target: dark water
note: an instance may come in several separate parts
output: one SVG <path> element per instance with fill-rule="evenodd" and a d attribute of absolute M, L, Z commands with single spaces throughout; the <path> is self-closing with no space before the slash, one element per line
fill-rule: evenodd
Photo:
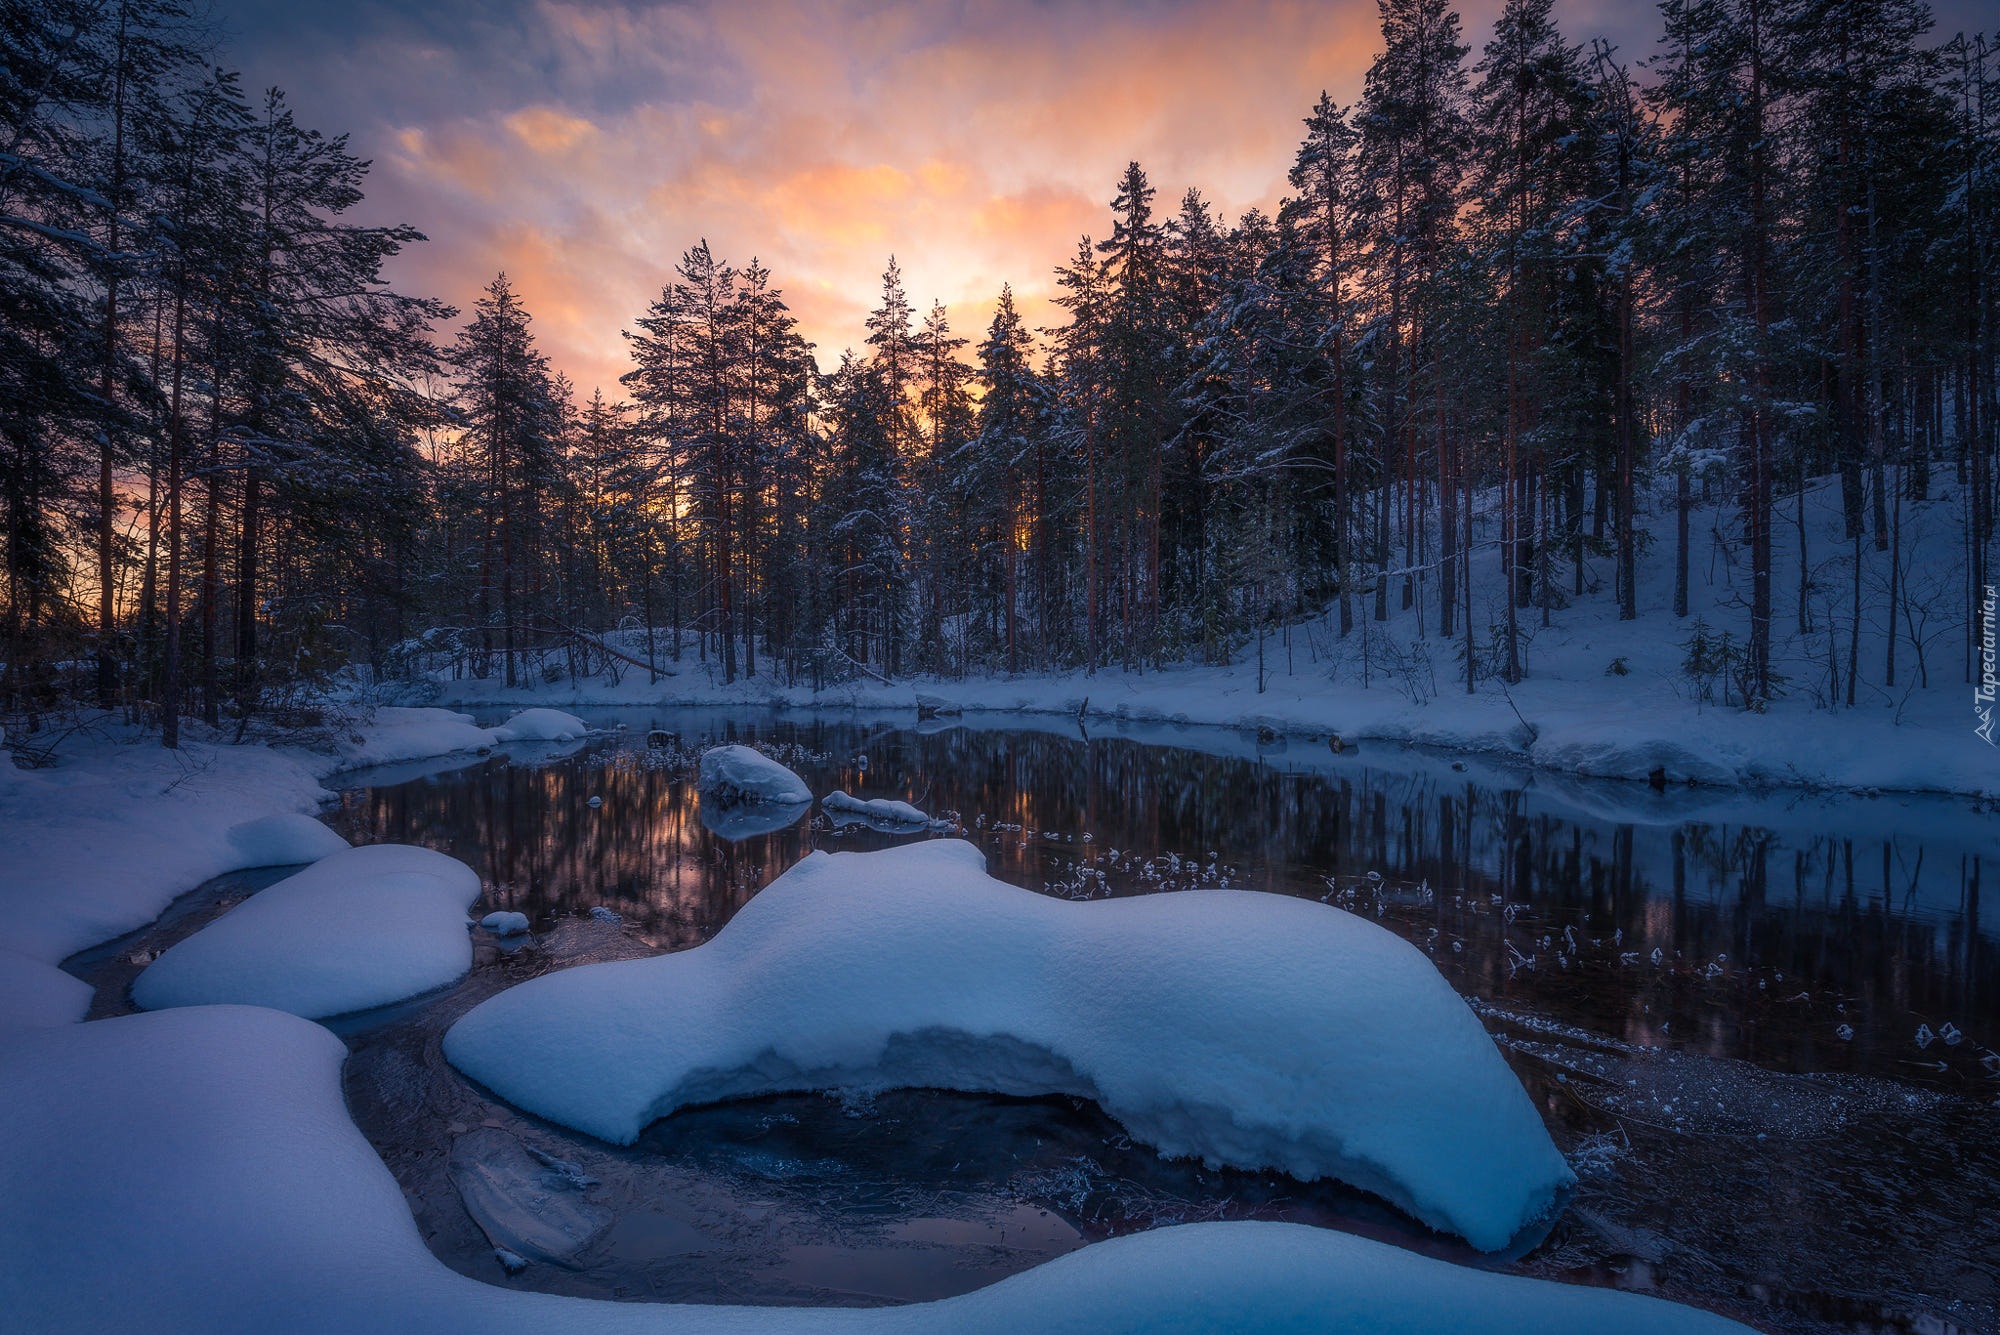
<path fill-rule="evenodd" d="M 1073 899 L 1226 884 L 1329 901 L 1376 919 L 1421 947 L 1484 1017 L 1580 1174 L 1578 1197 L 1548 1239 L 1512 1268 L 1544 1277 L 1657 1291 L 1775 1331 L 2000 1330 L 2000 858 L 2000 819 L 1961 799 L 1751 794 L 1572 781 L 1387 746 L 1333 754 L 1325 743 L 1166 725 L 1085 737 L 1075 727 L 1015 725 L 661 711 L 593 716 L 630 729 L 588 742 L 351 775 L 332 823 L 352 840 L 423 843 L 468 861 L 489 884 L 484 907 L 520 909 L 535 923 L 531 942 L 506 950 L 483 935 L 474 973 L 448 993 L 349 1022 L 348 1096 L 355 1116 L 404 1185 L 434 1250 L 458 1270 L 499 1284 L 605 1297 L 763 1303 L 910 1301 L 962 1292 L 1111 1234 L 1198 1218 L 1282 1218 L 1358 1231 L 1468 1263 L 1489 1264 L 1357 1191 L 1161 1161 L 1088 1104 L 909 1091 L 860 1102 L 835 1096 L 776 1098 L 680 1112 L 623 1150 L 524 1116 L 458 1077 L 437 1054 L 442 1029 L 480 999 L 535 972 L 698 945 L 810 848 L 875 848 L 912 838 L 811 818 L 735 841 L 708 828 L 683 763 L 698 741 L 753 741 L 776 750 L 816 790 L 902 798 L 961 825 L 1001 879 Z M 573 1197 L 582 1249 L 506 1276 L 487 1235 L 510 1227 L 509 1202 L 549 1186 L 598 1179 Z M 681 745 L 648 752 L 647 728 L 671 728 Z"/>

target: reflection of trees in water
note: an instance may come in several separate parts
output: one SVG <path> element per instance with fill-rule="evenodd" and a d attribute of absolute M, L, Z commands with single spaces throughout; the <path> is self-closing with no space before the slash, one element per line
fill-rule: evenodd
<path fill-rule="evenodd" d="M 356 842 L 399 841 L 434 847 L 467 861 L 483 876 L 490 907 L 517 909 L 536 919 L 602 905 L 622 914 L 660 945 L 689 945 L 711 934 L 772 876 L 804 853 L 806 833 L 796 828 L 735 843 L 717 837 L 700 822 L 697 794 L 679 775 L 627 763 L 604 764 L 601 753 L 584 762 L 534 768 L 510 765 L 503 759 L 438 780 L 344 795 L 341 824 Z"/>
<path fill-rule="evenodd" d="M 1143 893 L 1151 884 L 1107 862 L 1110 850 L 1216 861 L 1235 869 L 1231 884 L 1320 898 L 1336 882 L 1378 871 L 1390 884 L 1429 883 L 1432 903 L 1386 907 L 1380 919 L 1425 948 L 1462 990 L 1490 998 L 1517 996 L 1601 1029 L 1643 1038 L 1673 1017 L 1677 1040 L 1707 1034 L 1711 1050 L 1772 1058 L 1770 1031 L 1787 1029 L 1770 989 L 1839 994 L 1858 1017 L 1917 1016 L 1969 1025 L 1995 1009 L 1996 941 L 1979 933 L 1978 862 L 1945 868 L 1913 835 L 1863 843 L 1836 832 L 1789 838 L 1758 826 L 1692 822 L 1673 827 L 1566 818 L 1528 808 L 1531 791 L 1483 788 L 1442 769 L 1399 772 L 1350 766 L 1333 775 L 1288 770 L 1281 752 L 1263 762 L 1108 738 L 950 729 L 926 735 L 868 722 L 819 718 L 731 724 L 710 741 L 787 741 L 828 758 L 799 768 L 814 790 L 906 798 L 933 812 L 959 812 L 998 877 L 1039 890 L 1096 859 L 1113 893 Z M 440 778 L 347 796 L 346 829 L 358 840 L 403 840 L 439 848 L 469 861 L 495 889 L 489 900 L 536 915 L 608 905 L 664 947 L 705 940 L 760 888 L 812 848 L 875 848 L 910 837 L 796 827 L 732 843 L 704 827 L 690 784 L 601 746 L 582 758 L 535 768 L 495 761 Z M 1731 964 L 1719 979 L 1696 972 L 1725 955 Z M 1540 943 L 1569 927 L 1581 942 Z"/>

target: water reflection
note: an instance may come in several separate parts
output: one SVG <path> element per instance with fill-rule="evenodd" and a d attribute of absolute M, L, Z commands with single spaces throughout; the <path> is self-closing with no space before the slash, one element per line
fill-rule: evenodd
<path fill-rule="evenodd" d="M 623 915 L 649 943 L 668 949 L 706 940 L 755 892 L 812 848 L 874 848 L 920 836 L 831 823 L 798 810 L 706 812 L 680 766 L 658 763 L 642 744 L 647 727 L 668 727 L 686 739 L 777 744 L 814 790 L 899 798 L 960 822 L 1002 880 L 1072 897 L 1223 884 L 1328 900 L 1371 914 L 1424 948 L 1464 993 L 1522 1001 L 1612 1037 L 1758 1061 L 1781 1069 L 1874 1072 L 1972 1088 L 1989 1079 L 2000 996 L 2000 912 L 1981 882 L 1994 874 L 1990 819 L 1954 798 L 1882 799 L 1655 792 L 1632 784 L 1565 785 L 1491 768 L 1463 774 L 1449 761 L 1398 749 L 1334 754 L 1304 742 L 1268 748 L 1212 730 L 1176 729 L 1172 748 L 1133 736 L 947 728 L 922 731 L 855 718 L 734 718 L 684 710 L 623 717 L 631 727 L 558 760 L 526 764 L 502 755 L 385 787 L 355 775 L 334 824 L 354 840 L 424 843 L 469 861 L 489 884 L 488 907 L 525 911 L 539 926 L 599 904 Z"/>
<path fill-rule="evenodd" d="M 680 762 L 646 752 L 645 731 L 775 746 L 815 791 L 902 799 L 959 824 L 1003 880 L 1073 899 L 1223 885 L 1317 898 L 1374 918 L 1421 948 L 1482 1014 L 1583 1178 L 1574 1210 L 1521 1269 L 1562 1279 L 1648 1288 L 1782 1331 L 2000 1329 L 2000 1277 L 1982 1221 L 2000 1216 L 2000 916 L 1994 908 L 1992 818 L 1959 799 L 1738 793 L 1557 780 L 1481 762 L 1384 747 L 1334 754 L 1322 744 L 1151 724 L 1083 735 L 1072 726 L 949 724 L 661 710 L 593 718 L 629 725 L 567 757 L 516 751 L 381 783 L 353 775 L 334 823 L 354 841 L 416 841 L 466 859 L 488 882 L 487 906 L 527 912 L 538 937 L 515 956 L 486 951 L 468 981 L 441 1000 L 353 1040 L 349 1104 L 410 1194 L 433 1247 L 462 1271 L 494 1282 L 599 1296 L 717 1301 L 870 1303 L 963 1291 L 1109 1233 L 1197 1217 L 1289 1217 L 1474 1260 L 1360 1194 L 1161 1162 L 1088 1107 L 911 1090 L 856 1109 L 818 1098 L 769 1099 L 677 1114 L 622 1151 L 524 1116 L 460 1081 L 436 1053 L 441 1030 L 483 996 L 544 969 L 686 947 L 712 936 L 747 899 L 811 849 L 877 848 L 915 838 L 799 813 L 763 832 L 705 814 Z M 540 1266 L 503 1278 L 444 1175 L 454 1140 L 474 1128 L 499 1129 L 599 1176 L 616 1219 L 574 1270 Z"/>

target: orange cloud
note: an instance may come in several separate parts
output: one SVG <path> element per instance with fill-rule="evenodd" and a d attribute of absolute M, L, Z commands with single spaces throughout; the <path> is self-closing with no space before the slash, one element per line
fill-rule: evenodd
<path fill-rule="evenodd" d="M 977 344 L 1003 281 L 1011 282 L 1029 326 L 1059 324 L 1052 270 L 1072 255 L 1079 234 L 1109 235 L 1109 203 L 1127 161 L 1141 161 L 1156 188 L 1155 213 L 1169 216 L 1192 185 L 1229 217 L 1277 203 L 1307 114 L 1323 88 L 1352 102 L 1380 37 L 1370 0 L 1028 6 L 981 0 L 944 8 L 914 0 L 718 0 L 668 7 L 608 0 L 540 0 L 532 40 L 555 74 L 492 108 L 404 122 L 378 167 L 390 206 L 436 238 L 397 265 L 399 282 L 466 306 L 495 271 L 507 269 L 535 318 L 541 345 L 587 392 L 628 368 L 619 334 L 655 300 L 683 252 L 703 238 L 729 263 L 764 262 L 826 363 L 861 340 L 889 255 L 898 257 L 914 307 L 946 302 L 955 331 Z"/>
<path fill-rule="evenodd" d="M 588 120 L 565 115 L 552 107 L 539 106 L 524 109 L 505 118 L 503 122 L 508 130 L 535 152 L 543 154 L 558 154 L 570 149 L 582 141 L 597 134 L 597 127 Z"/>

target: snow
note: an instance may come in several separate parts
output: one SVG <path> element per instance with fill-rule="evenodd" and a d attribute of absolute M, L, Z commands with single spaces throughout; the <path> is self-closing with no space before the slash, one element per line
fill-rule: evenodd
<path fill-rule="evenodd" d="M 1177 722 L 1304 736 L 1401 742 L 1507 757 L 1546 770 L 1643 782 L 1657 774 L 1668 783 L 1947 792 L 2000 798 L 2000 751 L 1973 732 L 1978 720 L 1962 670 L 1963 634 L 1956 617 L 1922 607 L 1923 596 L 1952 609 L 1959 607 L 1963 500 L 1941 476 L 1931 499 L 1906 507 L 1902 552 L 1880 554 L 1864 543 L 1858 691 L 1853 708 L 1828 680 L 1830 656 L 1847 668 L 1855 555 L 1845 540 L 1837 479 L 1816 479 L 1804 495 L 1782 501 L 1783 539 L 1774 543 L 1773 668 L 1788 680 L 1764 713 L 1721 702 L 1720 683 L 1701 684 L 1682 670 L 1696 621 L 1742 644 L 1750 579 L 1747 562 L 1716 559 L 1715 539 L 1740 529 L 1740 518 L 1728 505 L 1696 506 L 1689 616 L 1673 615 L 1671 475 L 1660 477 L 1660 493 L 1639 496 L 1658 548 L 1639 565 L 1638 617 L 1621 622 L 1609 562 L 1587 562 L 1585 593 L 1566 592 L 1546 628 L 1536 607 L 1521 612 L 1525 680 L 1509 688 L 1489 675 L 1468 695 L 1455 659 L 1461 644 L 1438 639 L 1434 620 L 1394 606 L 1388 622 L 1376 623 L 1367 599 L 1356 605 L 1356 627 L 1344 640 L 1328 615 L 1265 636 L 1262 674 L 1254 641 L 1237 647 L 1235 663 L 1172 663 L 1160 669 L 910 679 L 895 685 L 863 679 L 815 691 L 764 676 L 724 683 L 692 664 L 669 687 L 649 686 L 641 675 L 506 688 L 494 679 L 439 682 L 446 696 L 462 703 L 659 704 L 697 705 L 880 709 L 972 717 L 980 712 L 1060 715 L 1066 719 Z M 1480 515 L 1475 532 L 1488 556 L 1474 563 L 1474 617 L 1483 656 L 1505 614 L 1494 515 Z M 1884 685 L 1883 595 L 1893 554 L 1919 605 L 1906 608 L 1896 686 Z M 1924 632 L 1923 664 L 1907 638 L 1913 625 Z M 1800 530 L 1808 546 L 1801 581 Z"/>
<path fill-rule="evenodd" d="M 513 911 L 497 911 L 486 914 L 479 922 L 481 927 L 497 935 L 515 935 L 527 932 L 530 926 L 530 921 L 526 914 Z"/>
<path fill-rule="evenodd" d="M 1128 1332 L 1338 1330 L 1356 1335 L 1478 1330 L 1495 1334 L 1743 1335 L 1744 1326 L 1632 1293 L 1568 1286 L 1454 1266 L 1353 1236 L 1283 1223 L 1186 1225 L 1102 1242 L 985 1289 L 940 1302 L 862 1311 L 597 1302 L 510 1290 L 457 1275 L 427 1252 L 397 1183 L 346 1115 L 340 1087 L 341 1042 L 320 1027 L 261 1008 L 207 1007 L 131 1016 L 53 1030 L 0 1032 L 0 1254 L 0 1307 L 20 1329 L 221 1335 L 276 1330 L 299 1332 L 478 1330 L 493 1335 L 616 1335 L 697 1331 L 726 1335 L 820 1335 L 825 1332 L 1106 1335 Z"/>
<path fill-rule="evenodd" d="M 47 963 L 10 950 L 0 949 L 0 1029 L 68 1025 L 83 1020 L 92 1000 L 92 989 L 80 980 Z"/>
<path fill-rule="evenodd" d="M 313 810 L 325 794 L 313 770 L 297 760 L 262 747 L 184 746 L 179 754 L 156 747 L 108 744 L 76 755 L 57 768 L 17 772 L 14 783 L 0 788 L 0 847 L 5 849 L 6 874 L 0 876 L 0 920 L 9 924 L 8 947 L 52 965 L 80 950 L 141 927 L 159 915 L 174 897 L 217 875 L 262 861 L 262 854 L 247 859 L 232 832 L 250 818 Z"/>
<path fill-rule="evenodd" d="M 336 745 L 343 770 L 493 747 L 497 740 L 493 730 L 476 726 L 471 716 L 437 708 L 377 708 L 367 724 Z"/>
<path fill-rule="evenodd" d="M 210 1004 L 258 1004 L 312 1019 L 372 1008 L 450 983 L 468 971 L 473 958 L 463 910 L 483 891 L 478 875 L 462 863 L 431 850 L 401 845 L 371 845 L 337 852 L 260 892 L 161 954 L 132 984 L 133 1001 L 148 1010 Z"/>
<path fill-rule="evenodd" d="M 1428 1223 L 1496 1252 L 1545 1223 L 1574 1181 L 1534 1108 L 1480 1024 L 1425 957 L 1390 932 L 1336 908 L 1282 896 L 1234 891 L 1198 891 L 1079 903 L 1050 899 L 987 877 L 979 850 L 960 841 L 934 841 L 871 853 L 809 855 L 758 895 L 707 944 L 671 955 L 573 969 L 531 980 L 485 1001 L 448 1030 L 443 1050 L 458 1069 L 530 1112 L 625 1145 L 651 1121 L 685 1105 L 787 1090 L 925 1086 L 1023 1094 L 1067 1093 L 1095 1099 L 1136 1137 L 1172 1156 L 1198 1156 L 1213 1164 L 1278 1169 L 1305 1180 L 1330 1175 L 1378 1193 Z"/>
<path fill-rule="evenodd" d="M 537 741 L 572 741 L 584 737 L 589 731 L 588 725 L 573 715 L 550 708 L 529 708 L 515 714 L 493 731 L 494 739 L 500 742 Z"/>
<path fill-rule="evenodd" d="M 230 830 L 229 837 L 244 867 L 278 866 L 311 863 L 348 848 L 347 841 L 315 818 L 301 813 L 281 813 L 238 824 Z"/>
<path fill-rule="evenodd" d="M 763 802 L 786 803 L 810 802 L 813 794 L 798 774 L 746 745 L 726 745 L 709 749 L 701 755 L 698 788 L 703 795 L 721 802 Z"/>
<path fill-rule="evenodd" d="M 931 824 L 931 816 L 907 802 L 887 799 L 862 800 L 851 796 L 841 790 L 836 790 L 821 799 L 821 806 L 839 819 L 844 815 L 856 819 L 900 826 L 927 826 Z"/>
<path fill-rule="evenodd" d="M 320 780 L 358 766 L 399 763 L 492 745 L 493 733 L 448 710 L 383 708 L 340 735 L 327 752 L 251 745 L 231 746 L 190 738 L 175 752 L 158 747 L 156 738 L 104 716 L 63 742 L 58 766 L 41 770 L 0 767 L 0 848 L 6 852 L 0 879 L 0 920 L 9 923 L 8 948 L 48 964 L 154 921 L 175 897 L 223 873 L 248 867 L 310 861 L 346 845 L 307 814 L 334 797 Z"/>

